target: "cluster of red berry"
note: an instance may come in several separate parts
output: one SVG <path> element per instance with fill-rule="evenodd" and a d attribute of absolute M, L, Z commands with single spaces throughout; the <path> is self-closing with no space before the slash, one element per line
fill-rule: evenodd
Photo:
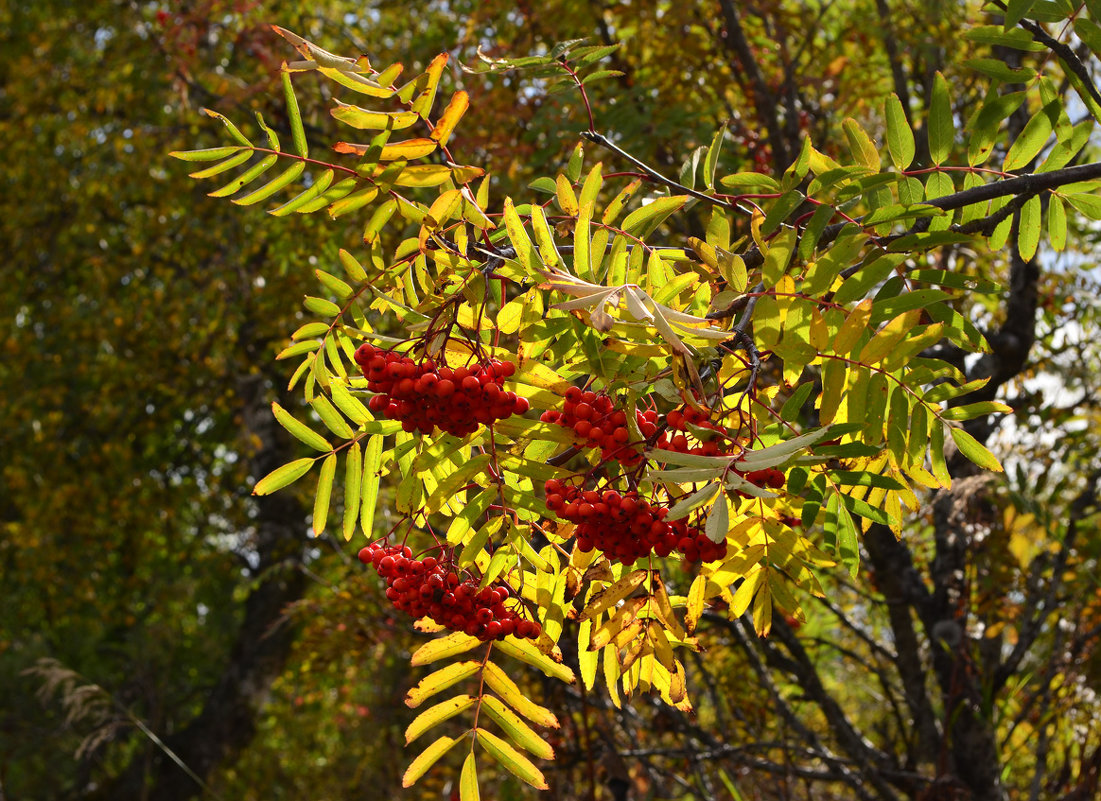
<path fill-rule="evenodd" d="M 630 436 L 626 412 L 616 409 L 610 397 L 572 387 L 566 393 L 562 410 L 547 410 L 540 418 L 543 422 L 554 423 L 572 430 L 579 445 L 583 447 L 601 448 L 602 461 L 615 460 L 628 467 L 639 463 L 643 457 L 638 443 L 629 444 Z M 641 435 L 648 440 L 658 434 L 653 443 L 653 448 L 711 456 L 721 455 L 729 433 L 722 425 L 710 422 L 707 414 L 689 405 L 662 416 L 655 411 L 636 412 L 636 418 Z M 698 445 L 690 445 L 687 433 L 701 441 Z M 665 428 L 658 435 L 659 427 L 664 420 Z M 700 429 L 708 429 L 715 434 L 709 435 Z"/>
<path fill-rule="evenodd" d="M 750 471 L 741 475 L 745 480 L 759 487 L 768 487 L 774 489 L 782 488 L 786 484 L 786 479 L 782 471 L 775 468 L 766 468 L 764 469 Z"/>
<path fill-rule="evenodd" d="M 724 426 L 710 421 L 708 414 L 691 406 L 687 406 L 671 411 L 664 417 L 668 431 L 676 432 L 667 437 L 665 432 L 656 447 L 680 452 L 709 456 L 725 455 L 724 447 L 730 434 Z M 686 433 L 691 433 L 702 442 L 697 446 L 691 448 Z M 708 430 L 716 433 L 707 435 Z"/>
<path fill-rule="evenodd" d="M 641 453 L 635 446 L 626 444 L 630 438 L 626 413 L 622 410 L 615 409 L 612 399 L 606 395 L 601 395 L 575 387 L 566 391 L 563 411 L 547 410 L 540 418 L 543 422 L 554 423 L 572 430 L 580 446 L 601 448 L 603 461 L 614 459 L 626 466 L 637 464 L 642 458 Z M 637 414 L 637 421 L 643 436 L 648 437 L 656 433 L 657 413 L 652 411 Z"/>
<path fill-rule="evenodd" d="M 580 549 L 587 552 L 595 548 L 603 552 L 610 561 L 629 564 L 652 553 L 664 558 L 675 550 L 681 552 L 687 561 L 715 561 L 726 556 L 726 542 L 713 543 L 698 526 L 690 527 L 686 519 L 667 521 L 668 507 L 649 503 L 635 491 L 622 493 L 609 489 L 602 492 L 587 490 L 552 479 L 545 483 L 546 505 L 561 518 L 576 524 L 575 534 Z"/>
<path fill-rule="evenodd" d="M 503 381 L 516 372 L 514 363 L 494 360 L 470 367 L 438 367 L 431 358 L 418 362 L 404 355 L 362 344 L 355 353 L 355 360 L 368 380 L 368 390 L 378 393 L 368 404 L 371 411 L 401 422 L 406 432 L 418 431 L 430 435 L 436 427 L 456 436 L 467 436 L 479 427 L 529 410 L 528 400 L 503 389 Z"/>
<path fill-rule="evenodd" d="M 460 580 L 450 560 L 438 560 L 432 556 L 413 560 L 411 549 L 405 546 L 374 543 L 359 551 L 359 559 L 365 564 L 370 564 L 387 583 L 386 597 L 399 609 L 417 618 L 428 617 L 444 627 L 487 641 L 501 639 L 509 635 L 537 640 L 542 630 L 538 623 L 522 618 L 513 610 L 505 607 L 504 602 L 509 596 L 509 590 L 501 584 L 480 589 L 473 579 Z"/>

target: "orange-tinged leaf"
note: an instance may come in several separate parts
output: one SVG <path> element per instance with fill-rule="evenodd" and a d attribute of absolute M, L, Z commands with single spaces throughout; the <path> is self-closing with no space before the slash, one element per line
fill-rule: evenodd
<path fill-rule="evenodd" d="M 530 760 L 505 741 L 485 729 L 478 729 L 476 735 L 480 744 L 497 762 L 526 783 L 540 790 L 549 788 L 543 775 Z"/>
<path fill-rule="evenodd" d="M 458 91 L 452 97 L 431 134 L 431 139 L 438 141 L 442 146 L 446 144 L 459 121 L 465 113 L 469 106 L 469 95 L 464 91 Z"/>
<path fill-rule="evenodd" d="M 431 154 L 438 146 L 436 142 L 427 138 L 417 138 L 386 144 L 378 157 L 378 161 L 392 161 L 398 159 L 414 160 Z M 333 145 L 334 152 L 364 156 L 371 146 L 367 144 L 361 144 L 342 142 L 338 142 Z"/>
<path fill-rule="evenodd" d="M 440 737 L 417 756 L 409 766 L 403 775 L 402 784 L 406 788 L 410 787 L 423 776 L 428 769 L 463 738 Z"/>

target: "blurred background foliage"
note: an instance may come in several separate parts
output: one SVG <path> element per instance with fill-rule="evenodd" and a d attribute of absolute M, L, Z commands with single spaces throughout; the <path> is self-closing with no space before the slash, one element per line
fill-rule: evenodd
<path fill-rule="evenodd" d="M 220 799 L 385 798 L 399 793 L 409 652 L 421 638 L 390 610 L 341 540 L 307 540 L 306 509 L 292 497 L 268 515 L 248 493 L 261 464 L 284 462 L 294 446 L 268 433 L 255 411 L 283 395 L 289 371 L 271 359 L 298 323 L 300 297 L 313 290 L 312 266 L 334 268 L 337 247 L 355 248 L 358 231 L 313 217 L 274 219 L 209 200 L 167 151 L 221 144 L 219 126 L 197 112 L 207 106 L 243 122 L 254 109 L 281 126 L 278 65 L 292 53 L 266 26 L 276 22 L 338 53 L 368 52 L 376 65 L 402 61 L 416 71 L 442 50 L 467 63 L 485 54 L 534 54 L 574 37 L 624 45 L 608 61 L 625 75 L 593 85 L 597 125 L 627 150 L 670 176 L 723 125 L 729 131 L 722 169 L 782 170 L 804 134 L 826 153 L 844 142 L 839 123 L 849 115 L 876 131 L 882 97 L 896 90 L 918 119 L 936 70 L 948 76 L 961 120 L 984 95 L 983 80 L 960 64 L 976 46 L 958 36 L 963 23 L 981 18 L 974 3 L 906 0 L 691 2 L 596 0 L 278 3 L 225 0 L 182 2 L 11 0 L 0 8 L 0 140 L 5 156 L 0 235 L 9 256 L 0 287 L 0 532 L 0 798 L 186 797 L 198 794 Z M 982 623 L 974 650 L 1005 643 L 1038 591 L 1030 569 L 1067 572 L 1056 598 L 1069 624 L 1045 626 L 1004 692 L 986 702 L 1001 742 L 1006 786 L 1023 799 L 1036 776 L 1036 737 L 1056 740 L 1045 753 L 1054 799 L 1098 771 L 1098 537 L 1088 481 L 1097 473 L 1099 371 L 1095 231 L 1082 229 L 1062 256 L 1045 255 L 1033 354 L 1003 392 L 1020 411 L 992 437 L 1010 465 L 1006 481 L 982 497 L 971 521 L 987 533 L 971 555 L 971 614 Z M 798 672 L 748 643 L 749 633 L 719 612 L 710 623 L 713 647 L 689 669 L 699 713 L 691 719 L 639 697 L 626 711 L 530 677 L 530 691 L 561 712 L 551 798 L 847 798 L 850 791 L 798 764 L 805 738 L 834 736 Z M 773 637 L 799 637 L 822 685 L 876 748 L 898 754 L 897 771 L 938 777 L 944 755 L 921 751 L 892 692 L 890 613 L 871 567 L 863 586 L 832 579 L 831 604 Z M 472 107 L 452 142 L 452 151 L 491 170 L 497 199 L 564 165 L 586 113 L 573 94 L 547 94 L 520 74 L 465 76 L 452 61 L 454 82 L 471 93 Z M 104 795 L 113 787 L 151 787 L 164 753 L 151 734 L 187 753 L 186 735 L 210 720 L 215 690 L 256 679 L 217 756 L 193 765 L 205 788 L 177 773 L 173 794 Z M 314 143 L 332 139 L 325 86 L 299 80 L 298 96 Z M 241 643 L 264 642 L 274 628 L 294 634 L 263 671 L 250 672 Z M 937 523 L 931 507 L 906 536 L 917 567 L 930 566 Z M 963 253 L 965 269 L 1006 282 L 1011 258 L 1003 254 Z M 526 798 L 514 779 L 482 777 L 488 798 Z M 405 797 L 440 798 L 453 792 L 446 779 L 429 777 Z M 1076 547 L 1064 561 L 1033 558 L 1064 540 L 1076 525 Z M 275 577 L 282 594 L 266 616 L 252 605 Z M 968 310 L 996 327 L 1005 306 Z M 703 230 L 690 216 L 674 237 Z M 923 779 L 901 798 L 938 788 Z"/>

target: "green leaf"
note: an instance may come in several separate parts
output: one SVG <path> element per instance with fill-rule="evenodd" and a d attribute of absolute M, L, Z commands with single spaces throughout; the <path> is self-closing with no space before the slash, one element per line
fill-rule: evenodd
<path fill-rule="evenodd" d="M 314 501 L 312 529 L 315 536 L 319 536 L 324 530 L 326 525 L 335 473 L 337 458 L 335 453 L 331 453 L 323 461 Z"/>
<path fill-rule="evenodd" d="M 222 187 L 208 194 L 209 197 L 226 197 L 235 193 L 260 176 L 278 160 L 278 156 L 274 154 L 269 154 L 236 178 Z"/>
<path fill-rule="evenodd" d="M 1052 194 L 1049 200 L 1047 223 L 1049 239 L 1054 250 L 1060 252 L 1065 249 L 1067 240 L 1067 224 L 1065 206 L 1062 198 L 1058 195 Z"/>
<path fill-rule="evenodd" d="M 476 733 L 477 741 L 497 762 L 523 781 L 537 789 L 549 789 L 543 775 L 530 760 L 506 742 L 485 729 L 478 729 Z"/>
<path fill-rule="evenodd" d="M 893 477 L 868 472 L 836 470 L 829 473 L 839 485 L 851 486 L 873 487 L 896 490 L 905 489 L 904 485 Z"/>
<path fill-rule="evenodd" d="M 304 158 L 308 156 L 308 148 L 299 106 L 293 88 L 289 71 L 282 70 L 282 81 L 284 90 L 288 120 L 291 127 L 293 144 L 297 153 Z"/>
<path fill-rule="evenodd" d="M 1037 0 L 1008 0 L 1006 7 L 1003 27 L 1006 31 L 1017 25 L 1028 13 Z"/>
<path fill-rule="evenodd" d="M 220 159 L 225 159 L 236 154 L 240 155 L 243 149 L 238 146 L 226 146 L 222 147 L 184 151 L 172 151 L 167 155 L 186 162 L 199 162 L 214 161 Z M 245 160 L 251 155 L 251 150 L 244 150 Z"/>
<path fill-rule="evenodd" d="M 887 128 L 887 143 L 892 162 L 897 170 L 906 170 L 913 161 L 915 154 L 915 139 L 898 96 L 892 93 L 887 99 L 885 105 Z"/>
<path fill-rule="evenodd" d="M 668 216 L 682 208 L 689 198 L 684 195 L 675 195 L 675 196 L 659 198 L 631 212 L 623 221 L 622 228 L 625 233 L 632 235 L 640 235 L 643 230 L 647 228 L 651 229 L 665 220 Z"/>
<path fill-rule="evenodd" d="M 964 32 L 964 37 L 971 41 L 993 46 L 1002 46 L 1014 49 L 1032 52 L 1039 52 L 1046 49 L 1043 45 L 1033 40 L 1031 35 L 1023 29 L 1004 30 L 1002 26 L 988 25 L 972 27 Z"/>
<path fill-rule="evenodd" d="M 282 205 L 267 212 L 274 216 L 286 216 L 305 207 L 310 203 L 318 198 L 327 191 L 335 176 L 334 170 L 328 169 L 315 179 L 313 184 L 308 188 Z"/>
<path fill-rule="evenodd" d="M 405 740 L 407 745 L 433 727 L 473 706 L 476 699 L 468 694 L 463 694 L 436 704 L 417 715 L 407 728 L 405 734 Z"/>
<path fill-rule="evenodd" d="M 721 490 L 721 485 L 714 481 L 677 502 L 669 511 L 666 520 L 671 521 L 685 517 L 694 509 L 710 501 Z"/>
<path fill-rule="evenodd" d="M 781 184 L 772 177 L 761 173 L 751 172 L 742 172 L 736 174 L 725 176 L 719 179 L 719 183 L 725 188 L 739 190 L 755 190 L 769 192 L 780 192 Z"/>
<path fill-rule="evenodd" d="M 352 395 L 344 384 L 334 381 L 330 386 L 330 391 L 333 402 L 340 411 L 357 425 L 361 425 L 372 419 L 368 410 L 356 397 Z"/>
<path fill-rule="evenodd" d="M 983 445 L 965 430 L 957 427 L 950 427 L 950 434 L 962 454 L 977 465 L 985 469 L 997 472 L 1003 472 L 1003 468 L 997 458 Z"/>
<path fill-rule="evenodd" d="M 313 448 L 320 451 L 327 452 L 333 450 L 326 439 L 311 429 L 305 424 L 295 418 L 277 403 L 273 402 L 272 407 L 273 413 L 279 423 L 296 438 Z"/>
<path fill-rule="evenodd" d="M 1032 116 L 1010 147 L 1005 159 L 1004 170 L 1009 171 L 1019 169 L 1030 163 L 1043 148 L 1051 137 L 1060 109 L 1060 100 L 1054 100 Z"/>
<path fill-rule="evenodd" d="M 804 195 L 797 190 L 792 190 L 783 194 L 777 199 L 769 210 L 761 226 L 761 234 L 767 236 L 777 229 L 789 216 L 792 212 L 804 202 Z"/>
<path fill-rule="evenodd" d="M 320 395 L 311 400 L 311 405 L 328 429 L 337 436 L 343 439 L 351 439 L 356 434 L 353 430 L 326 397 Z"/>
<path fill-rule="evenodd" d="M 303 303 L 304 307 L 308 310 L 316 314 L 331 317 L 335 317 L 341 315 L 341 308 L 335 303 L 329 300 L 313 296 L 306 296 Z"/>
<path fill-rule="evenodd" d="M 964 65 L 993 79 L 1005 83 L 1026 83 L 1034 78 L 1037 74 L 1035 70 L 1029 67 L 1013 68 L 1000 59 L 988 58 L 975 58 L 963 60 Z"/>
<path fill-rule="evenodd" d="M 503 214 L 509 239 L 517 253 L 517 260 L 525 272 L 530 274 L 537 263 L 538 257 L 535 252 L 532 243 L 514 206 L 510 197 L 504 200 Z"/>
<path fill-rule="evenodd" d="M 927 126 L 928 145 L 931 161 L 936 165 L 940 165 L 948 158 L 954 141 L 955 127 L 953 119 L 948 84 L 942 74 L 938 71 L 935 76 L 929 107 Z"/>
<path fill-rule="evenodd" d="M 381 474 L 380 470 L 383 440 L 383 435 L 375 434 L 369 438 L 364 454 L 363 465 L 363 478 L 361 484 L 361 503 L 360 522 L 361 528 L 368 538 L 373 538 L 373 524 Z"/>
<path fill-rule="evenodd" d="M 253 490 L 253 495 L 268 495 L 289 485 L 307 473 L 315 463 L 315 459 L 307 457 L 295 460 L 279 467 L 257 482 Z"/>
<path fill-rule="evenodd" d="M 729 509 L 726 496 L 721 494 L 712 506 L 706 520 L 705 527 L 705 534 L 712 542 L 721 543 L 725 541 L 730 529 L 729 520 Z"/>
<path fill-rule="evenodd" d="M 240 144 L 251 148 L 253 146 L 249 139 L 243 135 L 240 131 L 228 118 L 221 114 L 210 109 L 203 108 L 202 112 L 209 116 L 219 120 L 224 124 L 233 139 L 239 142 Z"/>
<path fill-rule="evenodd" d="M 328 210 L 329 217 L 333 219 L 358 210 L 370 204 L 378 196 L 380 189 L 376 186 L 370 186 L 360 190 L 344 196 L 329 205 Z M 303 208 L 311 208 L 308 206 Z"/>
<path fill-rule="evenodd" d="M 352 105 L 348 105 L 338 102 L 338 106 L 330 110 L 331 115 L 336 119 L 358 129 L 373 130 L 401 130 L 416 124 L 420 118 L 414 111 L 403 111 L 391 113 L 372 111 Z"/>
<path fill-rule="evenodd" d="M 623 71 L 613 70 L 599 70 L 589 74 L 581 81 L 582 85 L 587 85 L 592 82 L 611 77 L 623 76 Z"/>
<path fill-rule="evenodd" d="M 583 164 L 584 149 L 582 144 L 578 143 L 571 155 L 568 161 L 566 174 L 571 183 L 576 183 L 580 177 Z"/>
<path fill-rule="evenodd" d="M 1013 411 L 1011 407 L 1003 403 L 995 401 L 983 401 L 961 406 L 952 407 L 943 411 L 940 416 L 943 420 L 964 421 L 991 414 L 1009 414 Z"/>
<path fill-rule="evenodd" d="M 882 510 L 873 506 L 861 499 L 848 495 L 843 494 L 842 497 L 843 506 L 855 514 L 877 523 L 888 526 L 896 526 L 897 522 L 892 517 Z"/>
<path fill-rule="evenodd" d="M 416 757 L 404 773 L 402 781 L 403 787 L 409 788 L 418 781 L 427 771 L 434 764 L 456 744 L 463 738 L 441 737 L 435 741 Z"/>
<path fill-rule="evenodd" d="M 1091 219 L 1096 220 L 1101 220 L 1101 198 L 1085 193 L 1073 193 L 1065 196 L 1065 200 L 1071 204 L 1074 208 Z"/>
<path fill-rule="evenodd" d="M 350 541 L 354 535 L 355 527 L 361 505 L 360 498 L 360 489 L 362 481 L 362 450 L 358 441 L 351 443 L 347 453 L 344 492 L 344 507 L 342 523 L 342 532 L 346 541 Z"/>
<path fill-rule="evenodd" d="M 1025 261 L 1029 261 L 1035 256 L 1038 246 L 1042 225 L 1042 217 L 1041 200 L 1038 195 L 1034 195 L 1025 202 L 1021 209 L 1018 222 L 1018 247 L 1021 258 Z"/>
<path fill-rule="evenodd" d="M 461 488 L 484 470 L 491 460 L 491 454 L 481 454 L 465 462 L 462 466 L 439 483 L 423 507 L 426 514 L 433 514 L 454 498 Z"/>

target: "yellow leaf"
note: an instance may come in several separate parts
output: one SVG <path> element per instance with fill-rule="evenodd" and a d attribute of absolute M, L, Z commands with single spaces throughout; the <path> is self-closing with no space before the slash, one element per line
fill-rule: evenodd
<path fill-rule="evenodd" d="M 848 355 L 868 326 L 872 310 L 872 298 L 867 298 L 859 303 L 848 316 L 842 325 L 834 341 L 834 351 L 837 355 L 844 356 Z"/>
<path fill-rule="evenodd" d="M 428 698 L 437 693 L 474 674 L 480 667 L 479 662 L 468 661 L 451 664 L 432 673 L 425 677 L 405 695 L 405 704 L 411 708 L 416 708 Z"/>
<path fill-rule="evenodd" d="M 648 570 L 636 570 L 623 577 L 593 597 L 586 606 L 581 616 L 582 620 L 591 619 L 616 605 L 639 587 L 649 574 Z"/>
<path fill-rule="evenodd" d="M 533 763 L 505 741 L 485 729 L 478 729 L 476 733 L 477 741 L 496 761 L 524 782 L 538 789 L 547 789 L 548 786 L 543 775 Z"/>
<path fill-rule="evenodd" d="M 528 640 L 521 640 L 510 636 L 504 640 L 498 641 L 495 646 L 500 652 L 536 667 L 548 676 L 572 684 L 576 679 L 571 669 L 541 652 Z"/>
<path fill-rule="evenodd" d="M 529 720 L 538 725 L 554 728 L 559 728 L 559 722 L 554 714 L 549 710 L 533 702 L 507 675 L 499 666 L 492 662 L 487 662 L 483 673 L 486 684 L 514 709 Z"/>
<path fill-rule="evenodd" d="M 445 637 L 429 641 L 419 648 L 411 657 L 411 664 L 416 667 L 466 652 L 479 644 L 479 640 L 462 632 L 455 632 Z"/>
<path fill-rule="evenodd" d="M 423 776 L 425 772 L 457 743 L 462 738 L 441 737 L 435 741 L 416 757 L 406 770 L 402 782 L 403 787 L 410 787 Z"/>
<path fill-rule="evenodd" d="M 474 750 L 468 755 L 464 761 L 461 773 L 459 787 L 459 797 L 460 801 L 480 801 L 480 794 Z"/>
<path fill-rule="evenodd" d="M 405 733 L 406 744 L 410 743 L 432 727 L 471 707 L 476 700 L 470 695 L 460 695 L 434 705 L 421 713 L 409 724 Z"/>
<path fill-rule="evenodd" d="M 487 695 L 482 698 L 482 709 L 498 724 L 511 740 L 535 756 L 544 759 L 553 759 L 555 754 L 551 745 L 517 716 L 513 711 L 508 708 L 496 697 Z"/>

